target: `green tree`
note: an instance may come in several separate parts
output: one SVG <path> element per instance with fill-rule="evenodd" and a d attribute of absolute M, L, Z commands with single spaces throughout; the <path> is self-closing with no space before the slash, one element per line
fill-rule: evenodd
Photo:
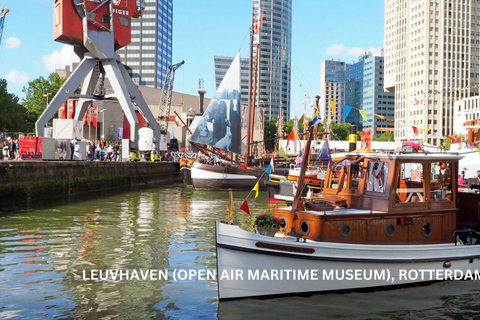
<path fill-rule="evenodd" d="M 340 140 L 348 140 L 348 137 L 350 132 L 350 128 L 351 124 L 349 123 L 345 123 L 339 124 L 332 122 L 330 126 L 335 138 L 337 138 Z"/>
<path fill-rule="evenodd" d="M 394 133 L 391 131 L 386 131 L 379 137 L 377 137 L 373 136 L 373 141 L 383 141 L 387 142 L 390 141 L 394 141 Z"/>
<path fill-rule="evenodd" d="M 276 141 L 277 127 L 277 119 L 273 119 L 269 120 L 265 116 L 264 123 L 264 131 L 265 149 L 270 151 L 270 152 L 274 151 Z"/>
<path fill-rule="evenodd" d="M 283 130 L 284 135 L 288 136 L 291 132 L 293 129 L 294 120 L 293 119 L 289 119 L 284 125 Z"/>
<path fill-rule="evenodd" d="M 47 79 L 42 76 L 29 82 L 27 87 L 24 87 L 22 91 L 24 92 L 26 97 L 23 101 L 23 104 L 26 110 L 25 122 L 29 130 L 35 130 L 35 123 L 46 108 L 47 104 L 47 99 L 52 100 L 67 78 L 62 78 L 55 72 L 49 75 Z"/>
<path fill-rule="evenodd" d="M 25 132 L 26 128 L 24 119 L 25 113 L 25 109 L 19 102 L 19 98 L 15 95 L 7 92 L 7 81 L 4 79 L 0 79 L 0 132 Z"/>

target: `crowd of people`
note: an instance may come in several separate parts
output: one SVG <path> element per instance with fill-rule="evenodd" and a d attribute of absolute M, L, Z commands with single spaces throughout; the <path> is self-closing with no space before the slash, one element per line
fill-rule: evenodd
<path fill-rule="evenodd" d="M 87 141 L 87 161 L 116 161 L 119 159 L 120 151 L 120 146 L 118 142 L 113 145 L 111 144 L 106 145 L 105 140 L 101 139 L 95 144 L 91 141 Z"/>
<path fill-rule="evenodd" d="M 6 160 L 15 160 L 19 159 L 19 147 L 20 147 L 18 139 L 12 139 L 11 137 L 7 137 L 6 141 L 4 141 L 2 148 L 2 152 L 1 154 L 3 159 Z"/>

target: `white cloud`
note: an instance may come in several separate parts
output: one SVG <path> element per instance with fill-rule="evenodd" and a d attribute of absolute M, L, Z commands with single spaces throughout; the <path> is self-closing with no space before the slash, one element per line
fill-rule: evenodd
<path fill-rule="evenodd" d="M 64 69 L 66 65 L 70 65 L 74 62 L 79 62 L 79 57 L 73 52 L 73 46 L 67 45 L 63 45 L 59 51 L 57 50 L 53 51 L 50 55 L 46 55 L 42 57 L 42 63 L 47 70 L 51 72 L 55 71 L 57 69 Z"/>
<path fill-rule="evenodd" d="M 10 37 L 5 40 L 5 44 L 8 49 L 13 49 L 19 47 L 21 44 L 21 40 L 18 38 L 14 37 Z"/>
<path fill-rule="evenodd" d="M 335 44 L 328 48 L 327 47 L 326 54 L 329 55 L 335 55 L 335 56 L 343 54 L 344 50 L 345 52 L 345 48 L 344 44 Z"/>
<path fill-rule="evenodd" d="M 348 48 L 343 44 L 335 44 L 326 49 L 326 55 L 331 56 L 355 57 L 358 57 L 366 53 L 370 52 L 374 53 L 381 49 L 382 48 L 376 48 L 372 47 L 366 48 L 368 49 L 357 47 Z"/>
<path fill-rule="evenodd" d="M 10 83 L 23 84 L 27 82 L 28 82 L 29 79 L 27 74 L 23 72 L 20 72 L 16 70 L 11 70 L 5 77 L 6 81 Z"/>

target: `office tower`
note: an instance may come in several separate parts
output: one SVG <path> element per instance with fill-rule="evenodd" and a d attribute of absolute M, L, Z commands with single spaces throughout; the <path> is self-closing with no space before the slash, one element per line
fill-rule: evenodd
<path fill-rule="evenodd" d="M 454 101 L 478 94 L 479 73 L 480 5 L 479 1 L 451 0 L 421 0 L 411 1 L 385 0 L 385 90 L 395 93 L 395 140 L 421 139 L 427 144 L 439 145 L 444 141 L 439 137 L 452 133 L 455 114 Z M 417 136 L 412 128 L 413 126 L 422 130 Z"/>
<path fill-rule="evenodd" d="M 324 60 L 321 65 L 320 78 L 320 99 L 319 103 L 322 119 L 326 119 L 327 123 L 333 121 L 337 123 L 344 123 L 344 116 L 343 114 L 345 102 L 346 67 L 346 63 L 342 61 Z M 333 111 L 330 101 L 336 102 L 336 106 Z"/>
<path fill-rule="evenodd" d="M 368 52 L 359 57 L 359 61 L 346 67 L 347 78 L 346 85 L 346 105 L 353 107 L 349 111 L 352 115 L 345 114 L 346 122 L 359 125 L 362 130 L 371 130 L 375 136 L 381 136 L 384 132 L 393 130 L 394 110 L 394 93 L 384 92 L 384 65 L 383 50 L 375 53 Z M 367 120 L 365 121 L 359 113 L 360 109 L 364 110 L 364 114 Z"/>
<path fill-rule="evenodd" d="M 279 119 L 281 111 L 283 114 L 283 119 L 289 119 L 290 113 L 291 55 L 292 31 L 292 0 L 253 0 L 254 16 L 257 21 L 260 32 L 254 34 L 254 45 L 260 42 L 260 49 L 257 94 L 257 105 L 264 108 L 265 114 L 269 120 L 273 118 Z M 254 50 L 254 59 L 257 56 Z"/>
<path fill-rule="evenodd" d="M 145 9 L 142 17 L 136 19 L 132 19 L 132 42 L 127 46 L 117 51 L 122 63 L 127 66 L 132 79 L 138 84 L 157 88 L 161 88 L 167 71 L 167 67 L 172 64 L 172 35 L 173 13 L 173 0 L 145 0 Z"/>

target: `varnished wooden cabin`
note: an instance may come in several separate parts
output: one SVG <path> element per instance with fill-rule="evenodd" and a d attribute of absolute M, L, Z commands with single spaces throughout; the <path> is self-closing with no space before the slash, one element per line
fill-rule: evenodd
<path fill-rule="evenodd" d="M 286 234 L 317 241 L 350 243 L 393 244 L 445 243 L 455 241 L 454 232 L 457 228 L 457 181 L 459 156 L 446 154 L 381 154 L 370 152 L 336 154 L 326 175 L 325 186 L 322 196 L 312 201 L 299 198 L 292 208 L 274 209 L 274 214 L 280 217 L 282 230 Z"/>

